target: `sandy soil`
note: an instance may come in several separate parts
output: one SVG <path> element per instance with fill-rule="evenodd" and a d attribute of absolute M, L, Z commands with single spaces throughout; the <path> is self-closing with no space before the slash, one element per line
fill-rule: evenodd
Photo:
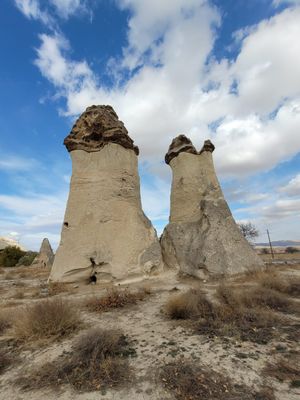
<path fill-rule="evenodd" d="M 165 363 L 182 357 L 204 365 L 231 377 L 235 383 L 243 383 L 254 389 L 268 385 L 274 387 L 277 400 L 299 400 L 300 389 L 292 388 L 271 378 L 263 378 L 261 372 L 266 362 L 274 360 L 283 353 L 299 351 L 299 346 L 293 341 L 289 341 L 282 337 L 280 341 L 272 341 L 266 345 L 262 345 L 218 337 L 209 338 L 204 335 L 196 335 L 189 329 L 175 321 L 168 320 L 162 312 L 162 308 L 169 296 L 176 292 L 183 291 L 200 283 L 190 279 L 180 280 L 173 275 L 168 274 L 146 281 L 147 286 L 151 288 L 151 294 L 136 305 L 99 314 L 87 312 L 83 307 L 81 313 L 87 326 L 123 329 L 136 351 L 136 356 L 130 359 L 136 379 L 125 388 L 100 392 L 78 393 L 67 385 L 59 388 L 26 392 L 20 390 L 13 382 L 18 375 L 33 366 L 42 366 L 47 361 L 54 360 L 69 350 L 76 335 L 65 340 L 43 347 L 29 348 L 19 353 L 19 362 L 7 369 L 0 377 L 0 400 L 38 400 L 43 399 L 52 400 L 56 399 L 69 400 L 119 399 L 126 400 L 165 400 L 175 398 L 164 390 L 157 378 L 158 369 Z M 47 272 L 36 277 L 30 277 L 30 273 L 20 278 L 20 270 L 11 269 L 0 275 L 0 284 L 1 308 L 10 313 L 25 304 L 42 300 L 36 296 L 40 293 L 45 293 L 45 289 L 40 290 L 46 281 Z M 98 285 L 81 288 L 72 288 L 71 292 L 57 295 L 80 304 L 88 296 L 103 293 L 104 289 Z M 299 266 L 280 266 L 282 274 L 300 274 Z M 210 295 L 215 289 L 218 282 L 203 282 L 202 286 Z M 140 282 L 127 282 L 126 287 L 135 288 L 145 284 Z M 0 342 L 9 343 L 11 331 L 0 338 Z M 20 287 L 24 297 L 20 296 Z"/>

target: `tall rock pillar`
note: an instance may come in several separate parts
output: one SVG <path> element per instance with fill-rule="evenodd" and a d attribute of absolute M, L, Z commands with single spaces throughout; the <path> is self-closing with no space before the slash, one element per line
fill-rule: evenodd
<path fill-rule="evenodd" d="M 262 262 L 241 233 L 233 218 L 229 208 L 225 200 L 215 172 L 212 155 L 215 147 L 209 140 L 205 141 L 202 150 L 198 153 L 190 140 L 185 135 L 180 135 L 172 141 L 165 159 L 172 169 L 171 205 L 169 223 L 164 230 L 161 240 L 162 253 L 165 264 L 171 268 L 176 268 L 179 272 L 201 278 L 213 275 L 234 274 L 262 266 Z"/>
<path fill-rule="evenodd" d="M 61 234 L 61 241 L 56 254 L 49 281 L 61 281 L 68 282 L 81 281 L 87 279 L 96 272 L 98 281 L 105 280 L 121 279 L 126 277 L 150 273 L 161 266 L 161 252 L 155 229 L 142 210 L 140 194 L 140 186 L 137 161 L 138 149 L 133 143 L 124 125 L 110 106 L 90 106 L 79 118 L 64 142 L 71 156 L 73 168 L 68 201 Z"/>

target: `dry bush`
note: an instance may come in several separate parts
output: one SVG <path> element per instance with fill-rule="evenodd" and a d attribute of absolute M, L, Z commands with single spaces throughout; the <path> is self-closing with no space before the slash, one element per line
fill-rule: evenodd
<path fill-rule="evenodd" d="M 1 266 L 0 268 L 0 274 L 4 274 L 5 272 L 5 271 Z"/>
<path fill-rule="evenodd" d="M 7 354 L 7 352 L 0 348 L 0 374 L 2 374 L 5 370 L 6 368 L 10 366 L 12 362 L 12 358 Z"/>
<path fill-rule="evenodd" d="M 199 290 L 191 289 L 189 291 L 178 295 L 172 296 L 167 302 L 165 306 L 165 313 L 172 319 L 186 319 L 200 317 L 204 318 L 211 315 L 213 308 L 212 304 L 207 300 L 204 293 Z"/>
<path fill-rule="evenodd" d="M 61 282 L 50 282 L 48 286 L 48 295 L 50 296 L 54 296 L 61 293 L 69 292 L 73 292 L 73 288 L 68 284 Z"/>
<path fill-rule="evenodd" d="M 243 385 L 234 385 L 228 376 L 224 376 L 210 369 L 198 365 L 193 362 L 189 362 L 180 360 L 163 366 L 160 372 L 160 379 L 163 385 L 168 391 L 174 395 L 177 400 L 227 400 L 275 400 L 274 396 L 271 390 L 264 389 L 263 391 L 251 393 L 251 389 Z"/>
<path fill-rule="evenodd" d="M 125 336 L 119 331 L 94 328 L 78 338 L 73 347 L 72 356 L 56 362 L 48 363 L 38 370 L 33 370 L 28 374 L 20 377 L 16 382 L 24 389 L 36 389 L 48 386 L 68 383 L 72 385 L 75 389 L 83 391 L 92 391 L 102 389 L 106 387 L 115 387 L 125 383 L 130 379 L 130 369 L 127 361 L 125 357 L 129 354 L 128 349 L 128 344 Z"/>
<path fill-rule="evenodd" d="M 278 311 L 287 312 L 293 311 L 297 308 L 294 302 L 286 296 L 278 291 L 263 287 L 257 286 L 246 288 L 235 288 L 228 286 L 224 285 L 220 285 L 217 290 L 217 297 L 225 304 L 231 307 L 243 306 L 249 308 L 256 308 L 258 307 L 267 308 Z"/>
<path fill-rule="evenodd" d="M 124 307 L 128 305 L 135 304 L 139 301 L 144 299 L 146 295 L 145 291 L 130 292 L 130 291 L 126 289 L 122 290 L 113 288 L 108 290 L 106 294 L 99 298 L 95 297 L 88 299 L 86 303 L 86 306 L 89 311 L 99 312 L 106 311 L 116 308 L 120 308 Z"/>
<path fill-rule="evenodd" d="M 198 333 L 210 336 L 233 336 L 242 340 L 265 344 L 274 337 L 274 326 L 279 325 L 279 319 L 271 309 L 259 307 L 247 307 L 240 299 L 240 294 L 236 294 L 235 290 L 226 286 L 222 285 L 217 292 L 221 303 L 215 303 L 208 300 L 200 290 L 191 290 L 186 293 L 170 298 L 165 307 L 166 314 L 173 319 L 189 319 L 192 326 Z"/>
<path fill-rule="evenodd" d="M 7 314 L 3 312 L 0 315 L 0 335 L 4 333 L 7 329 L 11 327 L 11 320 Z"/>
<path fill-rule="evenodd" d="M 24 290 L 19 288 L 20 289 L 17 289 L 12 297 L 12 298 L 19 299 L 19 300 L 24 298 L 25 295 Z"/>
<path fill-rule="evenodd" d="M 289 360 L 283 359 L 278 360 L 276 363 L 268 363 L 263 371 L 264 375 L 273 377 L 282 382 L 285 381 L 289 381 L 293 385 L 294 382 L 300 382 L 300 365 L 299 360 L 296 360 L 294 356 L 294 358 Z"/>
<path fill-rule="evenodd" d="M 16 314 L 13 324 L 16 338 L 21 341 L 27 341 L 39 339 L 54 338 L 65 336 L 77 330 L 81 326 L 81 321 L 78 313 L 71 304 L 61 299 L 55 299 L 53 300 L 46 300 L 38 302 L 30 306 L 26 306 Z"/>

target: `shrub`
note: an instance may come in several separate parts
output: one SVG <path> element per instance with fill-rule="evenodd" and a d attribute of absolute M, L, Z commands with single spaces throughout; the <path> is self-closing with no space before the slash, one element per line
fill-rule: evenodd
<path fill-rule="evenodd" d="M 213 309 L 212 305 L 206 298 L 202 291 L 190 289 L 188 292 L 173 296 L 169 299 L 165 306 L 165 311 L 168 316 L 172 319 L 186 319 L 200 317 L 205 317 L 211 314 Z"/>
<path fill-rule="evenodd" d="M 103 296 L 98 298 L 96 297 L 91 298 L 86 302 L 86 306 L 90 311 L 101 312 L 116 308 L 121 308 L 131 304 L 136 304 L 139 300 L 143 300 L 147 294 L 145 291 L 131 292 L 128 289 L 120 290 L 114 288 L 107 291 L 107 293 Z"/>
<path fill-rule="evenodd" d="M 108 386 L 113 387 L 123 384 L 130 378 L 130 369 L 127 361 L 125 358 L 128 354 L 128 344 L 126 338 L 121 331 L 109 330 L 94 328 L 78 338 L 74 345 L 71 357 L 66 357 L 62 360 L 45 364 L 42 369 L 36 370 L 18 379 L 17 382 L 23 389 L 28 389 L 41 388 L 47 386 L 68 383 L 78 390 L 83 390 L 90 391 L 102 389 Z"/>
<path fill-rule="evenodd" d="M 290 360 L 281 359 L 274 363 L 268 363 L 265 367 L 263 371 L 265 375 L 273 377 L 280 381 L 289 381 L 292 383 L 300 380 L 300 365 L 299 360 L 294 359 Z"/>
<path fill-rule="evenodd" d="M 291 254 L 298 253 L 300 250 L 298 248 L 289 246 L 287 248 L 286 246 L 285 253 Z"/>
<path fill-rule="evenodd" d="M 21 257 L 25 255 L 26 253 L 18 247 L 16 246 L 8 246 L 0 252 L 0 265 L 3 267 L 13 267 L 17 264 Z"/>
<path fill-rule="evenodd" d="M 168 391 L 174 395 L 177 400 L 197 400 L 201 399 L 228 400 L 275 400 L 272 390 L 268 389 L 264 389 L 260 392 L 253 391 L 244 385 L 234 385 L 230 378 L 214 371 L 210 369 L 185 360 L 178 360 L 178 361 L 170 363 L 162 367 L 160 373 L 160 379 L 163 385 Z"/>
<path fill-rule="evenodd" d="M 0 374 L 4 372 L 5 369 L 11 365 L 12 361 L 11 357 L 2 349 L 0 347 Z"/>
<path fill-rule="evenodd" d="M 55 299 L 53 300 L 45 300 L 26 307 L 15 316 L 13 324 L 16 338 L 22 341 L 27 341 L 39 339 L 54 338 L 65 336 L 75 331 L 80 327 L 81 323 L 78 313 L 72 305 L 61 299 Z"/>
<path fill-rule="evenodd" d="M 11 325 L 11 321 L 9 317 L 6 314 L 2 313 L 0 315 L 0 335 L 4 333 Z"/>
<path fill-rule="evenodd" d="M 37 255 L 38 254 L 37 252 L 29 251 L 28 251 L 20 258 L 17 264 L 17 266 L 30 266 Z"/>

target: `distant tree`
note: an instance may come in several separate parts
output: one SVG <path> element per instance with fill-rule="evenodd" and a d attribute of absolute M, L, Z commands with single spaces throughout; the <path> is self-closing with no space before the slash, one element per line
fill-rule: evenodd
<path fill-rule="evenodd" d="M 8 246 L 0 252 L 0 266 L 5 267 L 11 267 L 15 266 L 18 262 L 20 258 L 26 254 L 27 253 L 19 248 L 20 247 L 14 246 Z"/>
<path fill-rule="evenodd" d="M 285 252 L 286 253 L 292 254 L 295 253 L 299 252 L 299 249 L 294 247 L 288 246 L 290 247 L 286 247 Z"/>
<path fill-rule="evenodd" d="M 30 266 L 37 255 L 38 254 L 37 252 L 29 251 L 25 253 L 25 255 L 20 258 L 16 266 Z"/>
<path fill-rule="evenodd" d="M 239 223 L 238 225 L 243 235 L 248 241 L 252 241 L 255 238 L 259 236 L 259 232 L 255 226 L 251 223 L 249 222 L 247 223 Z"/>
<path fill-rule="evenodd" d="M 267 248 L 262 248 L 261 250 L 261 254 L 269 254 L 269 249 Z"/>

